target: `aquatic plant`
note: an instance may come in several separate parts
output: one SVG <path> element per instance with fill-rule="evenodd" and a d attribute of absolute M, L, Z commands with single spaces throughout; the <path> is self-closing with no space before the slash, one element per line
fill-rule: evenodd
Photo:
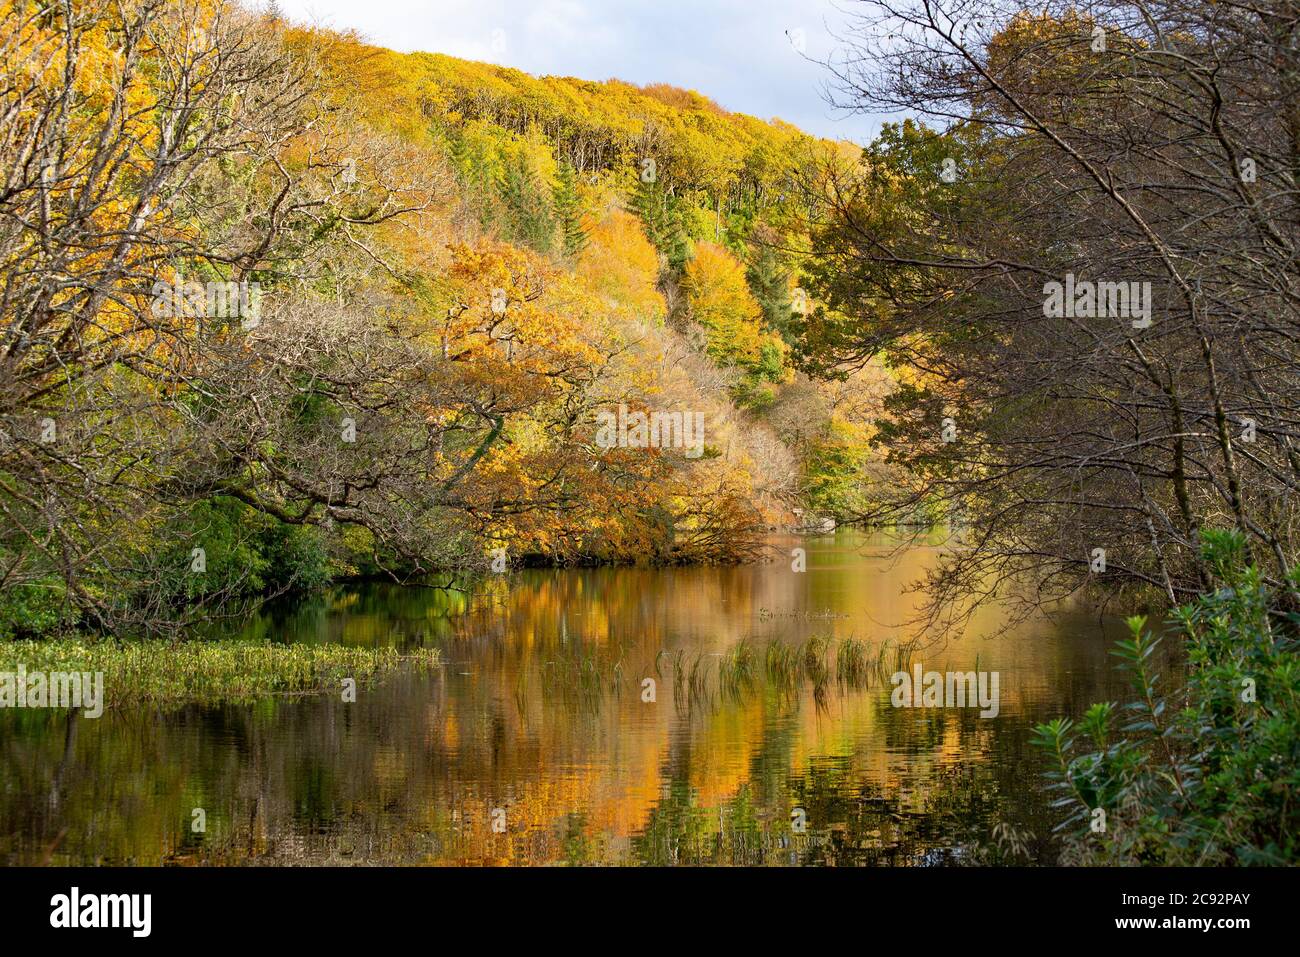
<path fill-rule="evenodd" d="M 304 695 L 342 692 L 344 679 L 352 679 L 359 686 L 405 666 L 428 669 L 441 663 L 438 649 L 419 649 L 400 653 L 392 648 L 358 648 L 327 644 L 277 644 L 232 640 L 210 641 L 145 640 L 124 642 L 58 639 L 0 642 L 0 673 L 15 671 L 21 664 L 27 671 L 103 673 L 107 708 L 129 705 L 175 706 L 249 700 L 276 695 Z"/>

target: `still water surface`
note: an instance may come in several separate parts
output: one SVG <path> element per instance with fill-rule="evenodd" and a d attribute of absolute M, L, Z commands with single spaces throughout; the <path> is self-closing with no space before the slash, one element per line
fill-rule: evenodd
<path fill-rule="evenodd" d="M 975 708 L 894 709 L 887 676 L 852 690 L 833 681 L 792 690 L 764 680 L 738 693 L 724 693 L 716 677 L 723 655 L 747 641 L 760 661 L 771 640 L 795 646 L 813 637 L 858 638 L 874 653 L 914 637 L 919 600 L 904 590 L 935 562 L 940 545 L 920 543 L 898 553 L 887 534 L 846 531 L 823 537 L 774 541 L 778 562 L 737 568 L 523 570 L 470 594 L 392 585 L 349 586 L 269 611 L 245 628 L 250 639 L 441 647 L 445 664 L 431 673 L 400 672 L 344 703 L 339 694 L 266 700 L 246 706 L 107 713 L 96 721 L 54 712 L 0 715 L 0 863 L 141 864 L 177 863 L 682 864 L 939 864 L 965 862 L 998 821 L 1032 833 L 1031 855 L 1051 858 L 1050 819 L 1038 785 L 1042 758 L 1030 744 L 1032 724 L 1124 693 L 1106 652 L 1119 627 L 1079 610 L 1012 625 L 994 608 L 981 612 L 963 632 L 942 635 L 910 653 L 928 671 L 998 671 L 1001 712 L 983 720 Z M 807 549 L 807 572 L 794 573 L 788 555 L 794 545 Z M 206 833 L 191 830 L 195 807 L 206 812 Z M 656 680 L 654 702 L 642 701 L 646 677 Z"/>

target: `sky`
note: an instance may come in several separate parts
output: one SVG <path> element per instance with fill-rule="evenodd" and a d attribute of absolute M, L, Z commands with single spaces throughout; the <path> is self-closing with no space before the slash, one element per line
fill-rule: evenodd
<path fill-rule="evenodd" d="M 429 51 L 514 67 L 536 75 L 554 74 L 599 81 L 614 77 L 637 84 L 662 82 L 702 92 L 729 110 L 765 118 L 779 117 L 813 134 L 865 143 L 878 132 L 880 117 L 844 114 L 828 105 L 823 91 L 829 76 L 823 62 L 839 48 L 851 4 L 842 0 L 277 0 L 283 15 L 339 29 L 355 29 L 371 42 L 400 51 Z"/>

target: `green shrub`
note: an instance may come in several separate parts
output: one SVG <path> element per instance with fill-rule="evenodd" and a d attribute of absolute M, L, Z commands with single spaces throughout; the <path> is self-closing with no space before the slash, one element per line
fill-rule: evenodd
<path fill-rule="evenodd" d="M 257 549 L 266 560 L 267 566 L 263 577 L 266 588 L 272 591 L 304 591 L 324 586 L 330 579 L 329 558 L 321 530 L 314 527 L 291 525 L 272 520 L 258 537 Z"/>
<path fill-rule="evenodd" d="M 10 586 L 0 590 L 0 640 L 19 638 L 37 638 L 52 635 L 75 623 L 75 612 L 66 599 L 66 591 L 62 582 L 56 579 L 49 579 L 41 582 Z"/>
<path fill-rule="evenodd" d="M 190 602 L 212 599 L 222 602 L 262 593 L 266 587 L 265 575 L 270 563 L 257 547 L 259 539 L 269 519 L 235 500 L 226 498 L 215 498 L 192 505 L 172 531 L 172 546 L 161 552 L 162 583 L 167 603 L 178 606 Z M 197 571 L 195 549 L 202 549 L 202 571 Z"/>
<path fill-rule="evenodd" d="M 162 596 L 167 606 L 174 607 L 201 602 L 219 610 L 279 592 L 311 589 L 325 584 L 330 576 L 329 560 L 320 529 L 286 524 L 230 498 L 216 498 L 194 504 L 170 531 L 171 546 L 160 551 L 155 574 L 162 585 Z M 203 571 L 195 570 L 195 551 L 202 548 Z M 137 600 L 147 601 L 153 597 L 145 590 Z M 148 582 L 154 575 L 141 576 Z"/>
<path fill-rule="evenodd" d="M 1300 833 L 1300 696 L 1300 665 L 1296 658 L 1299 618 L 1292 609 L 1300 589 L 1300 568 L 1295 569 L 1281 592 L 1264 586 L 1257 568 L 1243 564 L 1243 539 L 1233 532 L 1207 533 L 1203 550 L 1217 577 L 1215 589 L 1174 612 L 1170 625 L 1186 640 L 1186 674 L 1173 693 L 1162 691 L 1153 656 L 1161 640 L 1145 628 L 1145 618 L 1130 619 L 1131 637 L 1118 643 L 1115 653 L 1132 675 L 1135 699 L 1121 708 L 1112 703 L 1095 703 L 1078 723 L 1064 717 L 1036 727 L 1036 743 L 1051 753 L 1054 769 L 1048 773 L 1055 806 L 1068 813 L 1057 829 L 1066 831 L 1065 863 L 1181 865 L 1295 864 Z"/>

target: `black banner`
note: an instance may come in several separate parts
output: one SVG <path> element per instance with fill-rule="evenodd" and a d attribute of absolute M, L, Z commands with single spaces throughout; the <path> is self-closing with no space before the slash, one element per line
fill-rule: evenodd
<path fill-rule="evenodd" d="M 485 945 L 574 935 L 591 941 L 642 940 L 673 943 L 672 923 L 681 925 L 682 940 L 771 941 L 772 935 L 895 929 L 919 942 L 956 934 L 972 942 L 1052 934 L 1057 941 L 1130 940 L 1159 945 L 1198 938 L 1231 947 L 1261 932 L 1274 936 L 1293 925 L 1298 884 L 1294 870 L 952 869 L 469 869 L 413 868 L 55 869 L 0 870 L 0 917 L 9 943 L 40 937 L 81 945 L 96 940 L 121 944 L 343 944 L 395 937 L 450 943 L 447 928 L 483 935 Z"/>

